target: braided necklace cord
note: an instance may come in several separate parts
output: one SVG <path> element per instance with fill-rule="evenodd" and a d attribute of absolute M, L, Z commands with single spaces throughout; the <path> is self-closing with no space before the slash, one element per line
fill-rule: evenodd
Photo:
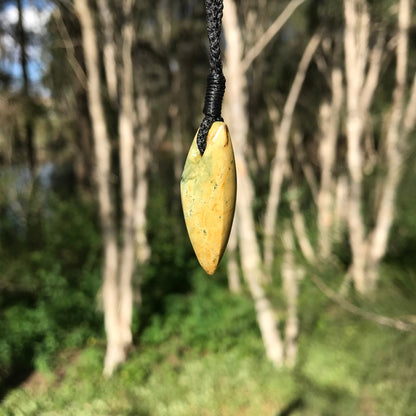
<path fill-rule="evenodd" d="M 207 31 L 209 43 L 209 57 L 210 71 L 207 79 L 207 83 L 204 108 L 203 112 L 205 116 L 202 121 L 197 136 L 197 146 L 202 156 L 206 148 L 208 132 L 214 121 L 222 121 L 221 112 L 222 102 L 225 90 L 225 78 L 222 71 L 222 66 L 220 45 L 221 29 L 221 23 L 223 12 L 223 0 L 205 0 L 205 4 L 207 19 Z"/>

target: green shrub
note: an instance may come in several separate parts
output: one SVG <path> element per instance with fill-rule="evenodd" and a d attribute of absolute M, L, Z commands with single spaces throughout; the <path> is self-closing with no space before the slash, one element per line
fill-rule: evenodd
<path fill-rule="evenodd" d="M 9 234 L 1 246 L 0 253 L 1 284 L 3 288 L 0 303 L 0 369 L 0 389 L 5 381 L 18 367 L 22 370 L 38 364 L 46 365 L 58 350 L 64 347 L 82 346 L 91 334 L 101 334 L 101 318 L 93 304 L 100 284 L 99 261 L 99 238 L 91 207 L 78 201 L 60 201 L 56 198 L 51 198 L 38 221 L 42 226 L 35 245 L 28 238 L 24 241 L 10 241 L 13 237 Z"/>
<path fill-rule="evenodd" d="M 203 272 L 197 272 L 192 280 L 193 290 L 186 295 L 180 294 L 169 295 L 164 299 L 165 304 L 164 313 L 153 316 L 150 324 L 143 333 L 141 341 L 146 344 L 158 345 L 169 341 L 178 340 L 177 348 L 193 349 L 200 352 L 207 351 L 225 351 L 237 346 L 242 350 L 252 348 L 244 342 L 253 337 L 259 336 L 254 314 L 253 306 L 250 300 L 244 297 L 231 295 L 223 286 L 220 281 L 216 281 L 207 277 Z"/>

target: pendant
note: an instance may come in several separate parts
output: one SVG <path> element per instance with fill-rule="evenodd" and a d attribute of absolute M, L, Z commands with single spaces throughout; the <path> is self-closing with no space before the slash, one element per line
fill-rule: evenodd
<path fill-rule="evenodd" d="M 210 275 L 214 273 L 221 259 L 228 241 L 231 229 L 234 213 L 236 198 L 236 171 L 234 157 L 230 135 L 227 126 L 224 122 L 214 122 L 208 132 L 206 149 L 202 157 L 197 145 L 197 134 L 193 141 L 186 160 L 181 181 L 181 197 L 184 216 L 189 237 L 198 260 L 203 269 Z"/>

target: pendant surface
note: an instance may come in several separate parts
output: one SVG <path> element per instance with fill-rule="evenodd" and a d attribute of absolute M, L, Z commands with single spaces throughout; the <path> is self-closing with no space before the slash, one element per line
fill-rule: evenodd
<path fill-rule="evenodd" d="M 203 269 L 210 275 L 214 273 L 221 259 L 228 241 L 234 214 L 236 198 L 236 171 L 233 150 L 231 140 L 227 126 L 224 122 L 214 122 L 208 132 L 206 149 L 202 157 L 197 145 L 197 134 L 193 141 L 186 160 L 181 181 L 181 197 L 184 216 L 189 237 L 198 260 Z"/>

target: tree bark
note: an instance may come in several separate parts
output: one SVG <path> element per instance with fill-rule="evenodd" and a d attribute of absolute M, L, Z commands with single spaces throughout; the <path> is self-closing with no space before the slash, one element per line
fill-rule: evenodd
<path fill-rule="evenodd" d="M 120 307 L 120 328 L 123 345 L 126 350 L 132 343 L 131 325 L 133 300 L 132 279 L 135 267 L 135 233 L 134 220 L 135 216 L 134 195 L 134 131 L 135 121 L 133 75 L 132 48 L 134 33 L 131 17 L 132 9 L 132 0 L 123 0 L 123 18 L 124 22 L 121 29 L 122 42 L 121 51 L 122 58 L 121 73 L 119 124 L 119 150 L 120 162 L 122 209 L 123 214 L 122 235 L 123 239 L 121 248 L 119 272 Z"/>
<path fill-rule="evenodd" d="M 361 143 L 365 122 L 368 116 L 369 109 L 378 81 L 383 53 L 384 36 L 381 32 L 370 54 L 368 45 L 369 41 L 370 23 L 366 0 L 344 0 L 346 31 L 344 40 L 347 84 L 347 126 L 349 185 L 349 206 L 348 219 L 350 235 L 350 242 L 353 258 L 351 269 L 352 280 L 358 292 L 368 294 L 374 290 L 378 277 L 378 266 L 387 249 L 388 236 L 393 221 L 396 195 L 401 176 L 402 155 L 401 148 L 406 139 L 406 125 L 412 128 L 408 123 L 411 118 L 405 105 L 405 96 L 408 54 L 408 35 L 411 11 L 410 0 L 400 0 L 398 16 L 398 32 L 396 52 L 396 80 L 390 118 L 386 138 L 386 150 L 387 172 L 381 183 L 381 196 L 376 216 L 375 226 L 367 233 L 365 229 L 361 203 L 362 195 L 363 153 Z M 413 87 L 408 104 L 413 103 Z"/>
<path fill-rule="evenodd" d="M 238 225 L 237 226 L 238 219 L 235 215 L 233 226 L 230 235 L 227 247 L 227 271 L 228 283 L 229 289 L 231 293 L 238 294 L 242 291 L 240 278 L 239 273 L 239 267 L 237 255 L 237 251 L 238 239 L 237 233 Z"/>
<path fill-rule="evenodd" d="M 406 138 L 404 122 L 406 109 L 405 106 L 405 95 L 408 60 L 408 34 L 410 25 L 411 11 L 411 0 L 400 0 L 399 4 L 398 21 L 398 37 L 396 51 L 396 82 L 393 94 L 393 101 L 390 121 L 386 138 L 386 148 L 387 170 L 381 197 L 375 225 L 369 238 L 368 262 L 367 271 L 370 288 L 374 288 L 377 280 L 377 269 L 380 262 L 386 253 L 389 234 L 394 218 L 395 203 L 397 191 L 400 182 L 403 162 L 403 154 L 404 142 Z"/>
<path fill-rule="evenodd" d="M 104 366 L 104 373 L 109 375 L 116 366 L 125 360 L 125 352 L 120 332 L 117 276 L 118 262 L 118 251 L 115 220 L 110 182 L 111 160 L 111 148 L 106 125 L 102 100 L 100 95 L 101 87 L 99 68 L 99 61 L 96 34 L 94 26 L 92 12 L 86 1 L 82 0 L 74 0 L 74 8 L 80 22 L 82 33 L 82 41 L 87 71 L 87 92 L 93 132 L 95 159 L 95 178 L 97 183 L 99 212 L 101 224 L 104 253 L 103 276 L 103 296 L 105 323 L 107 338 L 107 348 Z"/>
<path fill-rule="evenodd" d="M 18 20 L 17 24 L 19 45 L 20 49 L 20 62 L 23 80 L 22 91 L 23 98 L 28 105 L 30 101 L 30 82 L 28 72 L 27 47 L 27 35 L 24 28 L 23 17 L 22 0 L 17 0 L 18 16 Z M 34 140 L 33 122 L 30 108 L 25 108 L 24 116 L 25 120 L 25 138 L 27 155 L 29 164 L 29 168 L 33 178 L 35 178 L 37 162 Z"/>
<path fill-rule="evenodd" d="M 252 203 L 254 195 L 254 189 L 248 171 L 245 153 L 247 144 L 248 122 L 246 107 L 247 103 L 245 74 L 241 64 L 243 49 L 242 37 L 238 22 L 236 5 L 234 0 L 224 0 L 224 13 L 223 22 L 224 32 L 228 45 L 233 45 L 226 49 L 224 71 L 227 78 L 227 90 L 225 100 L 224 114 L 230 129 L 235 150 L 235 156 L 238 180 L 238 186 L 236 212 L 238 219 L 238 237 L 243 275 L 246 280 L 255 305 L 256 315 L 267 356 L 274 365 L 279 366 L 283 364 L 283 345 L 277 327 L 277 323 L 274 311 L 270 302 L 267 298 L 261 283 L 264 279 L 261 267 L 261 260 L 260 251 L 255 231 L 255 227 L 252 209 Z"/>
<path fill-rule="evenodd" d="M 368 45 L 370 26 L 370 19 L 366 0 L 344 0 L 345 30 L 344 42 L 345 54 L 345 67 L 347 83 L 347 118 L 346 123 L 348 150 L 347 155 L 347 161 L 349 173 L 349 205 L 348 218 L 350 245 L 353 257 L 351 271 L 355 287 L 362 294 L 369 290 L 365 274 L 366 252 L 365 229 L 362 214 L 362 205 L 363 154 L 361 144 L 364 125 L 370 102 L 369 98 L 364 106 L 361 95 L 364 88 L 368 53 Z"/>
<path fill-rule="evenodd" d="M 290 226 L 286 226 L 283 231 L 282 235 L 282 239 L 284 250 L 283 262 L 281 267 L 282 273 L 283 287 L 287 308 L 287 313 L 285 329 L 285 363 L 290 369 L 295 365 L 298 347 L 297 340 L 299 330 L 298 309 L 299 282 L 300 272 L 295 263 L 294 253 L 295 247 L 293 233 Z"/>
<path fill-rule="evenodd" d="M 151 251 L 147 236 L 147 226 L 146 213 L 148 197 L 148 179 L 147 174 L 150 161 L 150 154 L 149 150 L 150 142 L 150 131 L 149 127 L 150 115 L 147 98 L 145 94 L 139 90 L 136 102 L 136 106 L 138 113 L 138 126 L 139 128 L 135 154 L 136 182 L 135 213 L 136 252 L 139 263 L 143 264 L 150 259 Z"/>
<path fill-rule="evenodd" d="M 332 71 L 331 76 L 331 81 L 332 99 L 330 104 L 324 103 L 321 107 L 321 111 L 320 124 L 321 122 L 319 153 L 321 172 L 321 180 L 317 203 L 318 217 L 319 253 L 324 258 L 328 258 L 331 252 L 332 238 L 332 234 L 334 222 L 334 204 L 335 186 L 334 169 L 336 157 L 336 149 L 340 117 L 343 98 L 342 73 L 340 68 L 335 67 Z"/>

